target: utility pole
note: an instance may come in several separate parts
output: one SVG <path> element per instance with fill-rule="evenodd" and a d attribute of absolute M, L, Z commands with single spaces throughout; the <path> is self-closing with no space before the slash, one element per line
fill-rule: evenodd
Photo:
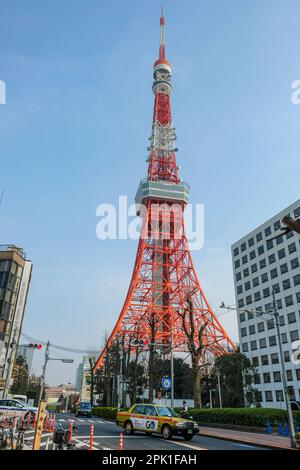
<path fill-rule="evenodd" d="M 49 340 L 46 345 L 45 353 L 45 357 L 44 362 L 42 373 L 40 380 L 40 388 L 39 393 L 38 402 L 39 404 L 42 398 L 45 382 L 46 371 L 47 365 L 49 359 L 49 355 L 50 343 Z"/>
<path fill-rule="evenodd" d="M 219 401 L 219 406 L 221 410 L 222 408 L 222 398 L 221 394 L 220 377 L 220 372 L 221 371 L 217 370 L 216 375 L 217 375 L 218 385 Z"/>
<path fill-rule="evenodd" d="M 290 427 L 291 439 L 291 447 L 294 448 L 296 447 L 295 434 L 295 430 L 292 412 L 289 392 L 286 374 L 286 371 L 283 351 L 280 330 L 279 315 L 276 304 L 274 288 L 272 292 L 273 304 L 273 312 L 275 319 L 274 321 L 276 326 L 277 335 L 279 347 L 281 366 L 282 384 L 283 382 L 284 393 L 288 414 L 289 423 Z"/>
<path fill-rule="evenodd" d="M 171 349 L 170 353 L 171 359 L 171 407 L 173 410 L 174 406 L 174 350 L 173 331 L 173 324 L 171 327 L 170 337 L 171 341 Z"/>
<path fill-rule="evenodd" d="M 9 346 L 11 349 L 9 356 L 7 360 L 8 368 L 7 366 L 7 371 L 3 393 L 3 398 L 7 397 L 10 386 L 11 379 L 12 375 L 14 360 L 14 354 L 17 347 L 18 346 L 15 340 L 14 338 Z"/>

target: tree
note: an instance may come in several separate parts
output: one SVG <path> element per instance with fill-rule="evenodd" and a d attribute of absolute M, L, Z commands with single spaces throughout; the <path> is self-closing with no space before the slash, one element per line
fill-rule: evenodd
<path fill-rule="evenodd" d="M 209 403 L 209 388 L 215 390 L 214 394 L 216 405 L 219 406 L 217 372 L 220 374 L 220 384 L 222 396 L 222 405 L 225 407 L 242 407 L 250 403 L 255 404 L 257 391 L 253 384 L 256 370 L 252 365 L 251 361 L 244 355 L 239 352 L 237 352 L 230 354 L 221 356 L 216 358 L 208 376 L 205 377 L 205 384 L 203 392 L 204 398 Z"/>
<path fill-rule="evenodd" d="M 142 394 L 145 385 L 144 367 L 138 362 L 136 357 L 135 360 L 130 362 L 129 365 L 126 378 L 126 390 L 130 397 L 131 406 L 137 401 L 137 396 Z"/>
<path fill-rule="evenodd" d="M 187 292 L 186 301 L 187 306 L 182 313 L 178 312 L 181 317 L 183 330 L 186 336 L 188 349 L 191 355 L 191 359 L 194 382 L 193 393 L 195 405 L 197 408 L 202 406 L 201 395 L 201 368 L 204 364 L 205 346 L 203 339 L 206 327 L 208 322 L 203 323 L 197 333 L 196 328 L 194 314 L 194 306 L 189 292 L 188 294 Z M 195 339 L 195 334 L 197 334 L 198 346 L 197 345 Z M 189 321 L 187 323 L 187 317 Z"/>
<path fill-rule="evenodd" d="M 13 369 L 12 378 L 13 376 L 13 384 L 11 388 L 11 393 L 14 394 L 19 394 L 26 395 L 27 393 L 28 388 L 29 376 L 28 367 L 26 359 L 22 355 L 18 355 L 15 361 L 15 363 Z"/>

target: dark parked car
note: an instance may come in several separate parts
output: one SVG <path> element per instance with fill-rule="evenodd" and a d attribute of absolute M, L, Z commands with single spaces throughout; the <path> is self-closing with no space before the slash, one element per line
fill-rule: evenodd
<path fill-rule="evenodd" d="M 83 416 L 92 417 L 92 407 L 90 403 L 88 402 L 80 402 L 76 411 L 76 416 Z"/>

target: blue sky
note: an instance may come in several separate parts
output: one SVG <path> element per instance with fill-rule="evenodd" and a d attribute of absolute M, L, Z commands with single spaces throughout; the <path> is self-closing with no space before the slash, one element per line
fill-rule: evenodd
<path fill-rule="evenodd" d="M 96 237 L 96 207 L 103 202 L 116 203 L 119 195 L 127 195 L 132 202 L 140 179 L 146 176 L 147 139 L 150 134 L 153 104 L 152 85 L 152 66 L 158 51 L 160 1 L 89 0 L 13 1 L 1 0 L 0 78 L 7 85 L 7 104 L 0 106 L 0 186 L 6 189 L 0 212 L 0 243 L 14 243 L 24 247 L 34 267 L 23 331 L 32 336 L 75 348 L 100 348 L 105 331 L 113 327 L 125 297 L 134 262 L 137 243 L 129 240 L 99 241 Z M 187 0 L 165 0 L 167 54 L 173 66 L 172 111 L 178 138 L 178 161 L 181 167 L 181 177 L 191 185 L 191 203 L 205 203 L 205 244 L 203 250 L 193 253 L 198 275 L 210 302 L 217 311 L 220 301 L 235 303 L 229 245 L 299 197 L 299 149 L 300 107 L 291 103 L 291 81 L 299 79 L 300 5 L 297 0 Z M 74 379 L 75 366 L 49 366 L 48 380 L 53 384 Z M 219 317 L 236 341 L 237 331 L 234 313 Z M 40 374 L 41 353 L 36 353 L 34 368 Z"/>

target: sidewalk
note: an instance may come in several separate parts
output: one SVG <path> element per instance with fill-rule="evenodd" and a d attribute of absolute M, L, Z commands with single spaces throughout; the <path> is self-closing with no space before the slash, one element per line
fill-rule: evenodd
<path fill-rule="evenodd" d="M 267 447 L 275 449 L 284 449 L 286 450 L 291 449 L 290 442 L 290 438 L 281 436 L 265 434 L 257 433 L 253 433 L 241 431 L 237 431 L 226 429 L 215 428 L 203 426 L 203 428 L 200 424 L 200 431 L 199 435 L 209 437 L 220 438 L 225 440 L 236 441 L 263 447 Z"/>

